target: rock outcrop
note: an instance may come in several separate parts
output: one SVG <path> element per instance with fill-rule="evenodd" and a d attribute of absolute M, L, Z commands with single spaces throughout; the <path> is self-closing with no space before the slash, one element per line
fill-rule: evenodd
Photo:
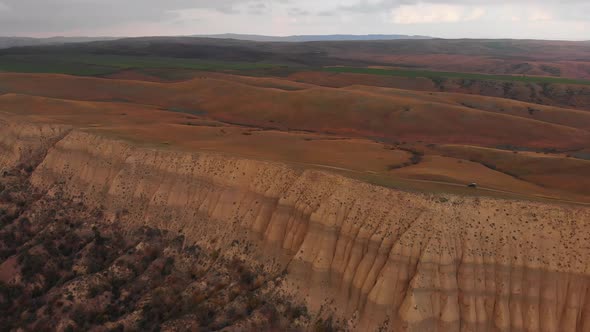
<path fill-rule="evenodd" d="M 32 176 L 33 185 L 51 192 L 54 186 L 62 186 L 70 196 L 81 198 L 88 205 L 105 208 L 114 222 L 153 226 L 183 233 L 187 239 L 207 247 L 232 251 L 230 244 L 239 241 L 251 263 L 263 263 L 268 271 L 287 274 L 285 289 L 306 300 L 313 312 L 330 312 L 353 329 L 373 330 L 379 327 L 396 331 L 590 331 L 590 208 L 446 195 L 429 196 L 386 189 L 322 171 L 296 169 L 283 164 L 235 158 L 218 154 L 193 153 L 146 148 L 74 130 L 50 146 Z M 21 143 L 20 131 L 1 129 L 0 134 L 1 168 L 19 159 L 14 147 Z M 43 130 L 39 131 L 39 137 L 46 137 Z"/>
<path fill-rule="evenodd" d="M 25 167 L 31 167 L 41 162 L 49 148 L 66 135 L 71 130 L 64 126 L 60 126 L 44 124 L 34 125 L 18 122 L 0 120 L 0 170 L 18 166 Z"/>

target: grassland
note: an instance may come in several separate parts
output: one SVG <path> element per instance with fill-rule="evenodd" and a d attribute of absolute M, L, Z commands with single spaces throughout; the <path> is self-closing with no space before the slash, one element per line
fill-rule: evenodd
<path fill-rule="evenodd" d="M 104 76 L 127 70 L 152 70 L 156 69 L 206 71 L 254 72 L 262 70 L 275 70 L 279 69 L 295 71 L 300 70 L 340 73 L 362 74 L 411 78 L 427 78 L 437 82 L 441 82 L 447 79 L 456 79 L 486 81 L 518 82 L 544 84 L 590 85 L 590 80 L 540 76 L 520 75 L 494 75 L 478 73 L 454 72 L 417 69 L 400 69 L 357 67 L 328 67 L 290 66 L 265 62 L 250 62 L 212 61 L 199 59 L 152 56 L 107 55 L 97 54 L 26 54 L 22 55 L 0 55 L 0 71 L 5 72 L 34 73 L 51 73 L 84 76 Z"/>
<path fill-rule="evenodd" d="M 323 71 L 335 73 L 347 73 L 392 76 L 414 78 L 428 78 L 434 81 L 448 79 L 467 79 L 471 80 L 496 81 L 536 83 L 559 84 L 590 85 L 590 80 L 573 79 L 556 77 L 517 75 L 495 75 L 475 73 L 434 71 L 407 69 L 387 69 L 375 68 L 353 67 L 324 67 Z"/>
<path fill-rule="evenodd" d="M 204 71 L 246 71 L 275 68 L 280 66 L 274 64 L 264 63 L 220 62 L 194 59 L 148 56 L 95 55 L 91 54 L 41 54 L 37 55 L 0 55 L 0 71 L 9 72 L 32 73 L 51 73 L 84 76 L 98 76 L 112 74 L 122 70 L 135 69 L 180 69 Z"/>
<path fill-rule="evenodd" d="M 59 59 L 54 57 L 38 56 L 13 56 L 0 56 L 0 71 L 6 72 L 29 73 L 51 73 L 72 75 L 85 76 L 93 76 L 109 74 L 116 72 L 121 69 L 115 67 L 75 61 L 71 61 L 67 59 Z"/>
<path fill-rule="evenodd" d="M 262 128 L 275 128 L 281 130 L 300 130 L 334 134 L 351 137 L 368 137 L 386 142 L 407 141 L 421 141 L 438 143 L 479 144 L 486 146 L 509 144 L 533 148 L 548 148 L 572 150 L 585 148 L 590 140 L 590 133 L 586 130 L 590 124 L 585 113 L 580 114 L 563 109 L 543 108 L 544 111 L 529 113 L 526 104 L 514 106 L 503 100 L 481 101 L 472 101 L 473 105 L 493 103 L 499 105 L 492 109 L 476 109 L 464 106 L 446 97 L 420 93 L 412 94 L 402 90 L 374 89 L 370 91 L 313 87 L 295 91 L 288 91 L 264 87 L 261 80 L 235 82 L 231 77 L 215 78 L 205 75 L 189 81 L 173 83 L 160 83 L 52 75 L 24 74 L 1 74 L 0 79 L 0 90 L 5 92 L 84 101 L 122 101 L 190 114 L 197 111 L 219 121 Z M 552 114 L 571 117 L 573 123 L 587 124 L 577 128 L 554 122 Z"/>
<path fill-rule="evenodd" d="M 467 183 L 476 182 L 483 187 L 479 193 L 510 197 L 511 193 L 533 197 L 548 197 L 586 202 L 588 195 L 588 162 L 566 157 L 566 151 L 586 151 L 589 141 L 590 115 L 583 111 L 517 102 L 505 99 L 441 92 L 426 92 L 365 86 L 330 88 L 292 82 L 288 78 L 248 77 L 222 73 L 201 74 L 191 80 L 172 83 L 148 82 L 130 79 L 80 77 L 49 74 L 11 74 L 0 74 L 0 113 L 35 122 L 62 123 L 94 132 L 160 148 L 221 152 L 250 159 L 278 161 L 301 166 L 349 173 L 367 181 L 397 188 L 430 192 L 476 193 L 465 188 Z M 546 154 L 506 151 L 488 148 L 508 145 L 552 152 Z M 409 162 L 417 150 L 424 155 L 415 165 Z"/>

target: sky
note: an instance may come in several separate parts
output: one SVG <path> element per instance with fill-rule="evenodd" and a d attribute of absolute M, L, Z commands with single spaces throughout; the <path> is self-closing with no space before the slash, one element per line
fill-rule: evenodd
<path fill-rule="evenodd" d="M 0 0 L 0 35 L 41 37 L 60 36 L 142 36 L 235 33 L 271 35 L 275 36 L 321 34 L 398 34 L 421 35 L 445 38 L 516 38 L 582 40 L 590 40 L 590 0 L 522 0 L 518 1 L 500 0 L 433 0 L 425 1 L 403 0 L 156 0 Z"/>

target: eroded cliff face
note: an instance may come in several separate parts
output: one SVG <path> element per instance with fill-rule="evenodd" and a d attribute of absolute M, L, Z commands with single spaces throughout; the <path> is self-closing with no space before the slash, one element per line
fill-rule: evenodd
<path fill-rule="evenodd" d="M 590 331 L 590 208 L 451 196 L 425 196 L 378 187 L 325 172 L 296 169 L 277 163 L 239 159 L 221 155 L 148 149 L 78 131 L 71 131 L 51 147 L 32 175 L 33 184 L 50 192 L 54 186 L 62 186 L 72 196 L 82 199 L 91 206 L 102 206 L 110 213 L 112 221 L 137 225 L 146 224 L 183 233 L 190 241 L 225 252 L 235 250 L 235 243 L 240 243 L 239 250 L 253 264 L 263 264 L 270 273 L 287 273 L 285 290 L 297 294 L 315 312 L 332 312 L 352 329 L 365 330 L 383 327 L 387 330 L 428 331 Z M 15 130 L 1 130 L 2 155 L 14 150 L 10 142 L 20 142 Z M 19 158 L 4 158 L 2 166 Z"/>
<path fill-rule="evenodd" d="M 66 135 L 71 129 L 65 126 L 45 125 L 33 125 L 24 123 L 0 120 L 0 170 L 7 169 L 13 167 L 20 166 L 24 168 L 31 167 L 41 162 L 49 148 Z"/>

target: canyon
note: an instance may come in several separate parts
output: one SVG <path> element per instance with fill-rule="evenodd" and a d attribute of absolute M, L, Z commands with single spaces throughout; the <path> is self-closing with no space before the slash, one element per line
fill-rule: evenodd
<path fill-rule="evenodd" d="M 398 190 L 374 185 L 333 172 L 296 166 L 286 163 L 241 157 L 221 153 L 148 146 L 73 127 L 7 118 L 0 121 L 0 172 L 18 169 L 30 173 L 30 184 L 45 196 L 60 192 L 67 198 L 105 211 L 102 223 L 116 223 L 122 228 L 150 227 L 183 235 L 187 242 L 228 257 L 237 256 L 251 266 L 261 266 L 266 274 L 285 277 L 279 288 L 306 306 L 313 317 L 333 317 L 342 329 L 408 331 L 590 331 L 590 208 L 581 204 L 552 203 L 435 193 L 431 194 Z"/>

